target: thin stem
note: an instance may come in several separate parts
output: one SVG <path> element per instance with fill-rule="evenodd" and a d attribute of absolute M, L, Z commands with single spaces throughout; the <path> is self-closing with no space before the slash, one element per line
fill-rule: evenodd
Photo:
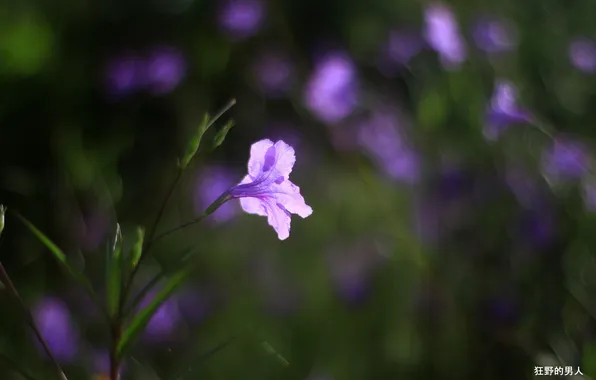
<path fill-rule="evenodd" d="M 2 263 L 0 261 L 0 280 L 5 286 L 17 302 L 25 314 L 27 321 L 41 345 L 44 351 L 50 359 L 56 370 L 59 380 L 67 380 L 67 378 L 50 349 L 38 328 L 31 313 L 25 304 L 11 280 Z"/>
<path fill-rule="evenodd" d="M 222 205 L 229 200 L 232 199 L 229 194 L 229 192 L 225 192 L 206 209 L 200 216 L 196 218 L 164 232 L 159 235 L 153 239 L 153 242 L 156 242 L 169 235 L 180 230 L 195 224 L 201 221 L 215 211 Z"/>
<path fill-rule="evenodd" d="M 157 227 L 165 211 L 165 209 L 177 185 L 182 177 L 183 169 L 179 168 L 175 178 L 169 188 L 165 198 L 161 205 L 155 220 L 151 228 L 147 239 L 142 250 L 138 261 L 131 271 L 125 284 L 120 301 L 119 313 L 118 317 L 121 318 L 130 292 L 135 277 L 141 265 L 140 265 L 143 260 L 152 246 L 152 241 L 157 229 Z"/>

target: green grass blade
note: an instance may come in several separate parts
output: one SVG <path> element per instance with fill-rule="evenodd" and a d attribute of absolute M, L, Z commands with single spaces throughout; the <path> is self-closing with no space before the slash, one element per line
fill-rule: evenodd
<path fill-rule="evenodd" d="M 109 244 L 107 248 L 106 267 L 106 277 L 107 298 L 108 312 L 111 317 L 115 316 L 118 311 L 122 289 L 122 235 L 120 225 L 117 223 L 116 231 L 113 242 L 113 244 Z"/>
<path fill-rule="evenodd" d="M 126 352 L 145 328 L 155 313 L 159 308 L 184 282 L 191 273 L 192 267 L 190 266 L 178 272 L 168 279 L 163 288 L 158 292 L 149 305 L 140 311 L 133 319 L 128 327 L 123 332 L 117 346 L 117 356 L 121 359 Z"/>
<path fill-rule="evenodd" d="M 86 290 L 95 303 L 103 309 L 101 301 L 95 292 L 89 281 L 83 273 L 70 264 L 66 256 L 62 250 L 43 233 L 38 229 L 28 220 L 19 214 L 15 213 L 16 217 L 44 244 L 58 261 L 80 285 L 82 285 Z"/>

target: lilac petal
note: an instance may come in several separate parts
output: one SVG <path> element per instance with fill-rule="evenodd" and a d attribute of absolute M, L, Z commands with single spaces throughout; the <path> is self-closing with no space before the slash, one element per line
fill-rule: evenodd
<path fill-rule="evenodd" d="M 275 200 L 268 199 L 261 202 L 267 211 L 268 224 L 277 232 L 279 240 L 284 240 L 289 237 L 291 220 L 290 214 L 285 208 L 282 204 L 276 202 Z"/>
<path fill-rule="evenodd" d="M 590 73 L 596 72 L 596 43 L 586 38 L 576 38 L 570 45 L 569 50 L 569 54 L 572 65 L 583 72 Z"/>
<path fill-rule="evenodd" d="M 267 212 L 266 208 L 262 204 L 261 199 L 254 197 L 241 197 L 240 202 L 242 209 L 246 212 L 251 214 L 255 214 L 261 216 L 267 216 Z M 239 185 L 248 184 L 252 183 L 253 179 L 248 174 L 242 180 Z"/>
<path fill-rule="evenodd" d="M 460 34 L 456 19 L 450 8 L 440 3 L 436 3 L 429 6 L 425 11 L 426 25 L 425 37 L 427 41 L 432 48 L 439 53 L 445 66 L 457 68 L 465 60 L 467 55 L 466 48 Z"/>
<path fill-rule="evenodd" d="M 556 140 L 550 148 L 546 150 L 543 156 L 543 169 L 547 177 L 552 180 L 566 180 L 577 179 L 584 175 L 588 170 L 590 161 L 590 156 L 585 147 L 580 143 L 573 141 Z"/>
<path fill-rule="evenodd" d="M 276 173 L 286 178 L 289 176 L 295 163 L 295 153 L 293 148 L 279 139 L 275 144 L 270 139 L 265 139 L 255 143 L 251 147 L 248 169 L 249 175 L 254 178 L 258 177 L 262 172 L 268 172 L 271 168 L 275 168 Z"/>
<path fill-rule="evenodd" d="M 37 304 L 34 308 L 33 313 L 38 329 L 57 360 L 64 362 L 72 361 L 76 356 L 78 352 L 78 339 L 79 335 L 66 305 L 58 299 L 52 298 L 46 298 Z"/>

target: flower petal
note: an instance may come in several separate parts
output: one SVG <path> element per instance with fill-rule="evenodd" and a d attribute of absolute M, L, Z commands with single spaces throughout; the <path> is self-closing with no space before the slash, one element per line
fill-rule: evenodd
<path fill-rule="evenodd" d="M 259 198 L 247 197 L 240 198 L 240 203 L 243 210 L 248 213 L 263 216 L 267 216 L 267 212 L 262 202 Z M 251 183 L 252 181 L 251 177 L 248 175 L 241 180 L 240 185 L 243 184 Z"/>
<path fill-rule="evenodd" d="M 250 157 L 248 163 L 248 174 L 254 178 L 258 177 L 261 172 L 264 165 L 267 152 L 274 144 L 270 139 L 264 139 L 252 144 L 250 152 Z"/>
<path fill-rule="evenodd" d="M 279 240 L 284 240 L 288 238 L 290 233 L 290 225 L 291 221 L 290 212 L 286 210 L 284 206 L 277 202 L 273 199 L 269 199 L 261 203 L 267 208 L 268 223 L 277 233 Z"/>
<path fill-rule="evenodd" d="M 275 143 L 275 150 L 276 154 L 275 163 L 275 168 L 284 178 L 288 178 L 292 170 L 296 160 L 295 153 L 294 149 L 284 141 L 280 140 Z"/>
<path fill-rule="evenodd" d="M 285 209 L 291 213 L 296 214 L 303 218 L 305 218 L 311 215 L 313 211 L 311 207 L 306 204 L 304 199 L 300 192 L 300 188 L 294 184 L 290 180 L 286 180 L 279 184 L 273 185 L 277 202 L 281 204 Z"/>

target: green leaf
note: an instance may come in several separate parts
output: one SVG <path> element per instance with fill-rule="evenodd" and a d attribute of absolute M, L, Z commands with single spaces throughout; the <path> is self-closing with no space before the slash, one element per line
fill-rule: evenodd
<path fill-rule="evenodd" d="M 228 133 L 235 125 L 233 120 L 230 120 L 225 124 L 223 128 L 218 131 L 214 138 L 213 143 L 212 150 L 214 150 L 220 146 L 224 141 Z"/>
<path fill-rule="evenodd" d="M 262 348 L 270 355 L 275 356 L 276 359 L 281 362 L 284 366 L 288 366 L 290 363 L 280 354 L 267 342 L 262 340 L 261 344 Z"/>
<path fill-rule="evenodd" d="M 140 311 L 131 322 L 129 326 L 125 329 L 117 346 L 117 357 L 121 359 L 126 352 L 145 328 L 159 308 L 184 282 L 191 273 L 193 267 L 190 265 L 173 275 L 166 283 L 163 288 L 159 291 L 149 305 Z"/>
<path fill-rule="evenodd" d="M 138 263 L 141 256 L 142 251 L 144 242 L 145 231 L 143 227 L 137 227 L 136 232 L 136 239 L 131 251 L 131 256 L 132 268 L 136 267 Z"/>
<path fill-rule="evenodd" d="M 102 305 L 98 297 L 90 283 L 83 273 L 81 272 L 69 263 L 67 258 L 60 248 L 38 229 L 28 220 L 19 214 L 15 213 L 16 217 L 46 246 L 58 261 L 80 285 L 84 287 L 90 296 L 97 305 Z"/>
<path fill-rule="evenodd" d="M 120 299 L 122 291 L 122 272 L 123 268 L 122 251 L 122 235 L 120 225 L 117 223 L 116 231 L 113 244 L 108 245 L 107 249 L 106 266 L 106 277 L 107 298 L 108 312 L 111 317 L 115 316 L 118 311 Z"/>
<path fill-rule="evenodd" d="M 134 311 L 146 296 L 153 288 L 156 285 L 163 279 L 169 275 L 183 269 L 185 266 L 190 265 L 189 261 L 196 252 L 196 248 L 192 246 L 187 248 L 173 260 L 174 264 L 166 266 L 160 263 L 162 268 L 155 276 L 151 278 L 137 294 L 130 305 L 130 311 Z M 128 315 L 127 311 L 124 315 Z"/>
<path fill-rule="evenodd" d="M 203 120 L 197 129 L 196 132 L 188 143 L 186 151 L 181 161 L 179 161 L 179 167 L 184 170 L 188 165 L 197 152 L 199 148 L 201 140 L 203 136 L 207 131 L 216 121 L 236 103 L 236 99 L 233 99 L 225 105 L 215 116 L 211 118 L 208 114 L 205 114 Z"/>
<path fill-rule="evenodd" d="M 187 145 L 186 151 L 179 166 L 182 168 L 186 168 L 198 150 L 202 137 L 209 127 L 209 122 L 210 118 L 208 114 L 205 114 L 201 123 L 198 127 L 195 133 Z"/>

